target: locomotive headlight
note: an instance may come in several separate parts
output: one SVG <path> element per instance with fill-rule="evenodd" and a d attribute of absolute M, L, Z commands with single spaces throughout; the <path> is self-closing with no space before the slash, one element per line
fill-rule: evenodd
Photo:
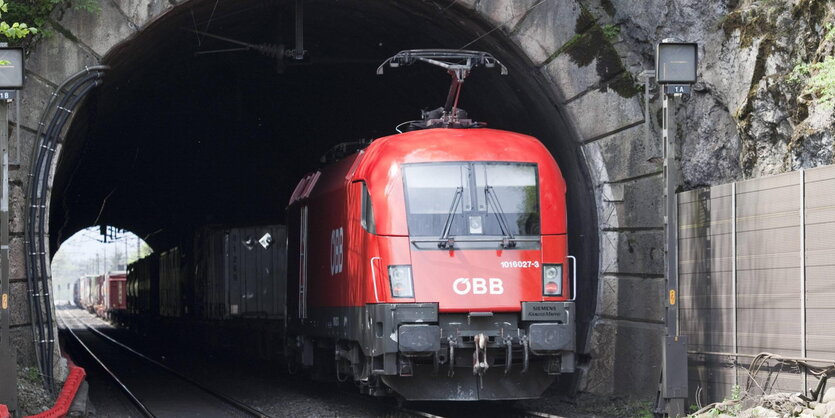
<path fill-rule="evenodd" d="M 562 296 L 562 264 L 543 264 L 543 268 L 542 272 L 543 278 L 543 296 Z"/>
<path fill-rule="evenodd" d="M 414 295 L 411 265 L 389 265 L 388 270 L 389 279 L 392 297 L 401 298 L 413 298 Z"/>

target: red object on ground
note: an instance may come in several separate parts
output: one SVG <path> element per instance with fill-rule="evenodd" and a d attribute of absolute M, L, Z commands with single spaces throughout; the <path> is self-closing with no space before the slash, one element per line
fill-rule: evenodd
<path fill-rule="evenodd" d="M 29 416 L 32 418 L 44 418 L 63 417 L 68 413 L 79 387 L 84 380 L 86 373 L 84 369 L 78 366 L 70 365 L 70 372 L 58 397 L 54 405 L 51 409 L 36 415 Z M 0 409 L 0 418 L 3 418 L 2 409 Z"/>
<path fill-rule="evenodd" d="M 0 418 L 10 418 L 10 414 L 6 405 L 0 404 Z"/>

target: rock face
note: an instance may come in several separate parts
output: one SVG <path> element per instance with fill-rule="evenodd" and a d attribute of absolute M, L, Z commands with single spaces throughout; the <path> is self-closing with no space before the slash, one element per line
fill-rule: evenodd
<path fill-rule="evenodd" d="M 657 0 L 644 2 L 620 0 L 588 1 L 600 23 L 619 27 L 619 50 L 634 75 L 644 68 L 654 68 L 654 45 L 662 39 L 672 37 L 699 43 L 699 80 L 691 98 L 679 107 L 679 137 L 683 139 L 681 164 L 685 188 L 716 184 L 833 163 L 833 128 L 835 124 L 835 99 L 831 98 L 835 82 L 835 60 L 831 57 L 835 44 L 835 6 L 831 2 L 815 0 L 769 1 L 742 0 L 738 1 Z"/>

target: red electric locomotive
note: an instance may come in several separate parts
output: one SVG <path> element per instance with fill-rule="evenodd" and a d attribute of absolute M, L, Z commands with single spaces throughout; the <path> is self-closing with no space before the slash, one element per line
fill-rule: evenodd
<path fill-rule="evenodd" d="M 305 177 L 296 187 L 288 208 L 288 274 L 287 351 L 292 366 L 310 367 L 314 376 L 354 380 L 366 394 L 387 395 L 393 391 L 408 400 L 491 400 L 538 398 L 558 374 L 574 372 L 575 319 L 566 230 L 565 184 L 558 167 L 548 150 L 536 138 L 511 132 L 480 128 L 460 117 L 464 114 L 448 102 L 438 119 L 426 120 L 424 127 L 440 126 L 376 139 L 364 149 Z M 498 63 L 486 53 L 456 52 L 469 55 L 465 65 Z M 424 51 L 408 51 L 412 60 Z M 461 86 L 454 81 L 450 96 Z"/>

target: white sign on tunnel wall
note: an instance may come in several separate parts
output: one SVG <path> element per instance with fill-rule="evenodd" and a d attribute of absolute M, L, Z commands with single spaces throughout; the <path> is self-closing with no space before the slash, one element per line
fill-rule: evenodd
<path fill-rule="evenodd" d="M 21 89 L 23 86 L 24 62 L 22 48 L 16 48 L 0 47 L 0 89 Z"/>

